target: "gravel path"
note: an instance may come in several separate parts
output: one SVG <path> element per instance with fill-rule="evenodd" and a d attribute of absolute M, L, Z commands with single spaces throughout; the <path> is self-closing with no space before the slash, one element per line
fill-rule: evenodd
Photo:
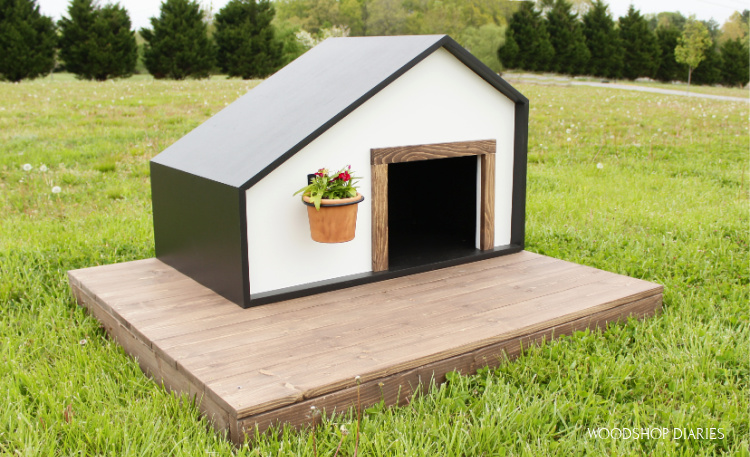
<path fill-rule="evenodd" d="M 750 98 L 717 95 L 689 92 L 682 90 L 675 90 L 625 84 L 593 82 L 585 81 L 575 81 L 568 77 L 562 76 L 540 75 L 520 73 L 506 73 L 503 77 L 510 82 L 529 82 L 546 85 L 558 85 L 562 86 L 567 85 L 598 87 L 654 93 L 669 95 L 674 95 L 737 102 L 750 102 Z"/>
<path fill-rule="evenodd" d="M 570 84 L 576 86 L 582 86 L 601 87 L 618 89 L 636 91 L 656 93 L 668 95 L 676 95 L 711 99 L 729 101 L 750 102 L 750 99 L 746 98 L 727 96 L 707 94 L 683 91 L 631 85 L 607 83 L 590 82 L 580 81 L 571 81 Z"/>

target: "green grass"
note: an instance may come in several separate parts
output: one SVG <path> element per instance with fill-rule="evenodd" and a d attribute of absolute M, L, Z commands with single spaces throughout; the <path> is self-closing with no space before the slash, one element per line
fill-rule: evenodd
<path fill-rule="evenodd" d="M 457 375 L 401 408 L 372 407 L 363 412 L 358 455 L 645 455 L 748 455 L 748 340 L 748 182 L 748 104 L 694 99 L 584 87 L 516 86 L 531 99 L 528 193 L 527 249 L 536 252 L 664 284 L 664 313 L 645 321 L 629 321 L 604 331 L 584 332 L 526 350 L 519 359 L 469 377 Z M 57 79 L 0 85 L 0 396 L 0 455 L 253 455 L 314 456 L 312 433 L 283 429 L 239 450 L 210 429 L 188 397 L 176 397 L 151 381 L 71 298 L 65 274 L 66 270 L 153 256 L 148 160 L 255 84 L 237 80 L 169 82 L 144 78 L 102 83 Z M 724 439 L 595 439 L 587 436 L 587 428 L 722 428 Z M 318 455 L 354 455 L 357 421 L 351 412 L 322 422 L 315 433 Z"/>

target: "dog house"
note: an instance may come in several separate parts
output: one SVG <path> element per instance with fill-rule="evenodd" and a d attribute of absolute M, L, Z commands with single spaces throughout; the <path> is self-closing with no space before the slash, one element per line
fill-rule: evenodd
<path fill-rule="evenodd" d="M 522 251 L 524 235 L 528 100 L 448 36 L 333 38 L 318 45 L 167 148 L 150 162 L 156 257 L 242 307 L 248 307 Z M 350 243 L 318 244 L 310 238 L 305 206 L 292 194 L 306 183 L 307 175 L 322 167 L 337 168 L 351 164 L 366 200 L 359 205 L 356 236 Z"/>

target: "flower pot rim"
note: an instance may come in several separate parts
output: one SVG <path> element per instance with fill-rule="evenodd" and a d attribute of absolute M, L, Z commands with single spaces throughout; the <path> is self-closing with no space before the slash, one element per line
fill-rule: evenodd
<path fill-rule="evenodd" d="M 356 196 L 344 199 L 322 199 L 320 207 L 332 207 L 345 206 L 357 204 L 361 203 L 364 199 L 364 196 L 358 192 Z M 304 205 L 315 207 L 308 196 L 303 196 L 302 198 Z"/>

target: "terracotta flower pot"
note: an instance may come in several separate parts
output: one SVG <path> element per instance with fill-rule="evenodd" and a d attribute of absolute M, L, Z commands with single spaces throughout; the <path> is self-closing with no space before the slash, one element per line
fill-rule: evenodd
<path fill-rule="evenodd" d="M 303 196 L 303 203 L 307 205 L 308 217 L 312 239 L 317 242 L 326 243 L 338 243 L 351 241 L 355 236 L 357 214 L 358 204 L 362 202 L 365 198 L 358 192 L 357 196 L 345 199 L 322 199 L 319 211 L 314 205 L 307 196 Z"/>

